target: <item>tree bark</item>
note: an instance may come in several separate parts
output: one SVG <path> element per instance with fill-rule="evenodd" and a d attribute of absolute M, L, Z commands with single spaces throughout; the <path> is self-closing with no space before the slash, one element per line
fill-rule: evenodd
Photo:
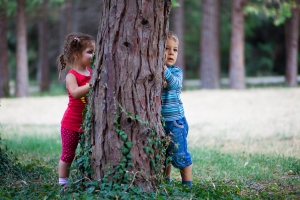
<path fill-rule="evenodd" d="M 201 87 L 207 89 L 214 89 L 219 88 L 220 70 L 220 51 L 219 53 L 220 45 L 220 24 L 219 20 L 220 6 L 220 0 L 202 0 L 202 10 L 201 29 L 201 33 L 200 56 L 200 71 Z"/>
<path fill-rule="evenodd" d="M 7 25 L 6 6 L 5 1 L 3 1 L 0 10 L 0 57 L 0 98 L 9 96 L 9 77 L 8 58 L 8 54 L 7 35 Z"/>
<path fill-rule="evenodd" d="M 43 0 L 40 6 L 39 18 L 38 27 L 39 47 L 39 52 L 38 69 L 37 71 L 38 75 L 38 79 L 40 92 L 48 91 L 50 87 L 49 67 L 48 60 L 48 33 L 47 12 L 47 6 L 48 2 L 47 0 Z"/>
<path fill-rule="evenodd" d="M 286 67 L 285 74 L 286 84 L 289 86 L 294 87 L 292 86 L 297 86 L 298 64 L 298 50 L 299 30 L 299 16 L 300 12 L 298 8 L 294 8 L 293 10 L 292 8 L 292 17 L 286 20 L 285 25 L 285 34 L 286 54 Z"/>
<path fill-rule="evenodd" d="M 182 69 L 184 77 L 183 78 L 183 82 L 184 84 L 185 76 L 185 68 L 184 53 L 185 55 L 184 46 L 185 46 L 184 43 L 184 1 L 182 0 L 177 0 L 177 4 L 178 3 L 181 5 L 178 7 L 172 8 L 172 13 L 171 15 L 172 19 L 173 31 L 177 34 L 179 41 L 179 50 L 177 60 L 175 64 L 180 68 Z"/>
<path fill-rule="evenodd" d="M 244 51 L 244 25 L 243 4 L 243 0 L 233 0 L 232 3 L 232 24 L 231 41 L 230 52 L 229 75 L 229 87 L 232 89 L 244 89 L 245 87 L 245 74 Z"/>
<path fill-rule="evenodd" d="M 169 15 L 172 0 L 160 0 L 138 1 L 124 0 L 118 1 L 106 0 L 103 3 L 103 8 L 97 42 L 96 62 L 92 80 L 92 92 L 90 100 L 92 113 L 94 121 L 91 133 L 92 153 L 91 157 L 95 180 L 103 180 L 106 175 L 110 181 L 124 182 L 128 170 L 131 175 L 135 174 L 134 184 L 146 191 L 151 190 L 155 187 L 158 175 L 161 174 L 161 165 L 164 160 L 158 157 L 162 152 L 161 147 L 156 148 L 157 143 L 153 143 L 153 141 L 164 136 L 164 132 L 161 122 L 161 112 L 162 68 L 164 64 L 164 51 Z M 150 128 L 157 134 L 152 139 Z M 124 172 L 124 176 L 120 175 L 119 170 Z M 128 142 L 133 144 L 130 149 Z M 131 151 L 128 155 L 126 149 Z"/>
<path fill-rule="evenodd" d="M 19 97 L 27 97 L 29 94 L 29 84 L 28 69 L 27 48 L 26 26 L 25 4 L 25 0 L 17 0 L 17 75 L 16 92 L 16 96 Z"/>

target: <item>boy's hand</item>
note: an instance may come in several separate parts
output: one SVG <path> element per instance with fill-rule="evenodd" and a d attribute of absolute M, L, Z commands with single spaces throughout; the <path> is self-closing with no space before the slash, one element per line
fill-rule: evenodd
<path fill-rule="evenodd" d="M 164 72 L 167 68 L 167 66 L 165 64 L 163 67 Z"/>
<path fill-rule="evenodd" d="M 164 72 L 167 68 L 166 64 L 167 58 L 166 52 L 164 55 L 164 63 L 163 70 Z"/>

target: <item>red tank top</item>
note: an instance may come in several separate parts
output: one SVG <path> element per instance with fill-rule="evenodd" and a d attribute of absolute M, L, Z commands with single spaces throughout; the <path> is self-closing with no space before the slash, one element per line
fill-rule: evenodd
<path fill-rule="evenodd" d="M 84 97 L 80 99 L 75 99 L 70 93 L 67 88 L 67 90 L 69 101 L 68 106 L 65 112 L 61 122 L 62 127 L 71 130 L 78 132 L 84 132 L 81 128 L 83 116 L 82 113 L 85 107 L 86 101 L 87 103 L 87 99 L 88 98 Z M 89 83 L 90 79 L 91 79 L 92 69 L 88 68 L 89 72 L 90 70 L 90 75 L 88 76 L 83 75 L 79 73 L 72 69 L 67 73 L 72 73 L 76 78 L 78 86 L 82 86 L 87 84 L 85 83 Z"/>

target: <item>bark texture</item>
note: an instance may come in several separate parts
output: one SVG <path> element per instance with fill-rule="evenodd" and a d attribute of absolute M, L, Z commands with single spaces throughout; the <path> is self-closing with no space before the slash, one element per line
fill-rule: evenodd
<path fill-rule="evenodd" d="M 200 71 L 201 87 L 207 89 L 212 89 L 219 88 L 220 66 L 220 51 L 219 53 L 220 45 L 220 41 L 219 37 L 220 33 L 219 15 L 220 11 L 220 0 L 202 0 L 202 10 L 201 29 L 201 33 L 200 56 Z"/>
<path fill-rule="evenodd" d="M 244 25 L 243 4 L 243 0 L 233 0 L 232 3 L 232 26 L 231 41 L 230 52 L 229 75 L 229 87 L 232 89 L 244 89 L 245 87 L 245 72 L 244 49 Z"/>
<path fill-rule="evenodd" d="M 285 30 L 286 58 L 286 69 L 285 74 L 286 84 L 289 86 L 294 87 L 292 86 L 297 86 L 298 64 L 298 50 L 299 30 L 299 16 L 300 12 L 299 8 L 296 8 L 292 9 L 292 17 L 286 20 L 285 26 Z"/>
<path fill-rule="evenodd" d="M 6 20 L 7 22 L 6 11 L 6 6 L 4 1 L 0 9 L 0 55 L 0 98 L 3 97 L 8 97 L 9 95 L 9 78 L 8 59 L 8 49 L 6 33 L 7 33 L 7 25 Z"/>
<path fill-rule="evenodd" d="M 17 0 L 17 75 L 16 92 L 16 96 L 19 97 L 27 97 L 29 94 L 29 88 L 28 65 L 27 46 L 26 25 L 25 4 L 25 0 Z"/>
<path fill-rule="evenodd" d="M 152 158 L 148 156 L 145 151 L 145 146 L 149 144 L 148 138 L 150 134 L 148 126 L 140 124 L 128 116 L 137 116 L 144 122 L 148 121 L 150 125 L 156 132 L 156 137 L 164 137 L 163 128 L 161 122 L 161 100 L 162 78 L 162 69 L 164 62 L 164 49 L 168 25 L 168 21 L 171 4 L 171 0 L 139 0 L 135 1 L 127 0 L 116 1 L 112 0 L 105 0 L 103 3 L 103 8 L 97 40 L 96 63 L 96 69 L 94 69 L 92 81 L 93 87 L 93 91 L 90 99 L 94 120 L 91 136 L 92 148 L 92 166 L 95 173 L 94 178 L 101 181 L 108 169 L 111 173 L 109 180 L 116 172 L 116 166 L 118 166 L 122 157 L 121 149 L 124 147 L 124 143 L 116 132 L 116 124 L 120 125 L 119 129 L 125 132 L 129 140 L 133 144 L 131 151 L 133 167 L 126 166 L 128 170 L 135 174 L 135 178 L 134 185 L 141 187 L 145 191 L 153 189 L 155 185 L 154 177 L 157 175 L 151 163 Z M 120 104 L 128 114 L 120 112 Z M 160 149 L 155 149 L 155 153 L 160 153 Z M 117 120 L 116 116 L 120 116 Z"/>

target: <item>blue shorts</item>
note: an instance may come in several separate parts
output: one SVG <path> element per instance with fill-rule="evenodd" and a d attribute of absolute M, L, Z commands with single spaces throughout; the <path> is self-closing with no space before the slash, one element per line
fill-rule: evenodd
<path fill-rule="evenodd" d="M 184 118 L 178 120 L 165 122 L 165 127 L 164 127 L 166 134 L 166 135 L 171 137 L 171 140 L 169 145 L 167 149 L 167 157 L 166 159 L 167 163 L 170 158 L 171 158 L 171 162 L 174 167 L 181 169 L 183 169 L 191 165 L 192 165 L 192 161 L 190 152 L 187 149 L 187 138 L 189 127 L 185 117 L 182 117 Z"/>

